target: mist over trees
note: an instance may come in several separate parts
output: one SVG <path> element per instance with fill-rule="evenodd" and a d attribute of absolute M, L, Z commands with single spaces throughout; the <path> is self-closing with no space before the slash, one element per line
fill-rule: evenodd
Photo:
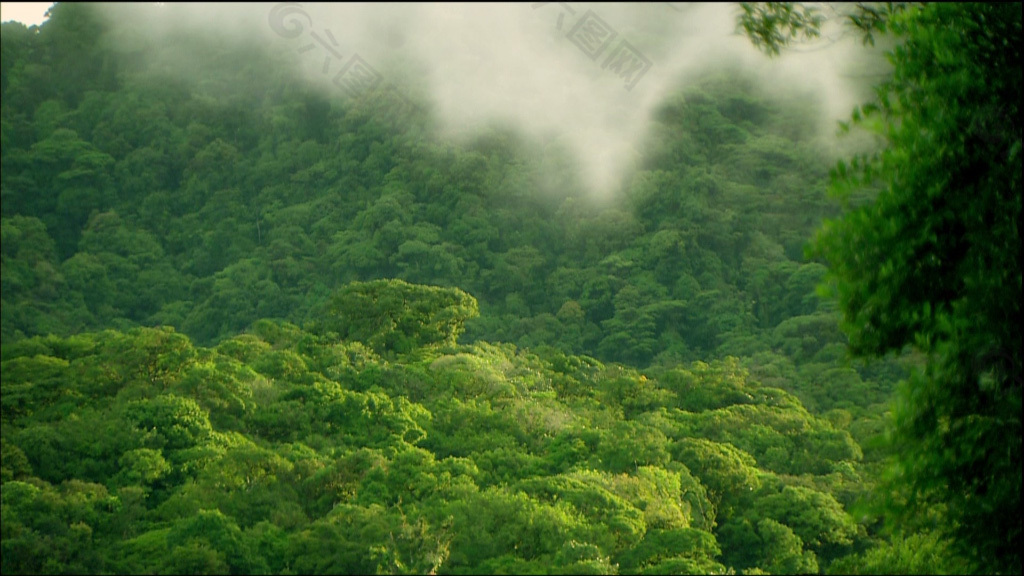
<path fill-rule="evenodd" d="M 567 152 L 508 125 L 483 126 L 469 138 L 449 138 L 426 93 L 408 91 L 399 103 L 386 86 L 351 99 L 295 79 L 295 55 L 182 27 L 159 37 L 165 60 L 90 4 L 57 3 L 41 27 L 3 23 L 0 104 L 0 339 L 2 518 L 0 559 L 4 573 L 1012 573 L 1021 571 L 1020 549 L 1020 5 L 860 5 L 844 16 L 851 29 L 885 46 L 892 67 L 848 127 L 875 138 L 868 152 L 839 162 L 821 140 L 821 104 L 806 90 L 777 95 L 740 64 L 724 64 L 693 77 L 658 104 L 631 172 L 611 200 L 596 201 Z M 780 54 L 829 23 L 800 5 L 766 3 L 738 8 L 737 26 L 768 53 Z M 151 18 L 159 6 L 133 7 Z"/>

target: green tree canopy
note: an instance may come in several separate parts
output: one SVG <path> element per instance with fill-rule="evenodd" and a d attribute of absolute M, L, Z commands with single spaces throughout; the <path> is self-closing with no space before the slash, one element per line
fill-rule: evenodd
<path fill-rule="evenodd" d="M 338 291 L 331 299 L 325 311 L 327 317 L 321 320 L 322 328 L 336 333 L 343 338 L 362 342 L 379 352 L 407 353 L 417 348 L 433 345 L 454 345 L 458 336 L 464 331 L 466 321 L 479 314 L 476 300 L 461 289 L 416 285 L 400 280 L 379 280 L 370 282 L 358 282 L 350 284 Z"/>

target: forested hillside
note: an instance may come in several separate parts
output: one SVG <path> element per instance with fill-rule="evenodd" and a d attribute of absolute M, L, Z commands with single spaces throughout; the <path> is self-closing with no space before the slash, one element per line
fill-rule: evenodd
<path fill-rule="evenodd" d="M 819 296 L 832 254 L 806 250 L 825 218 L 838 218 L 844 205 L 825 193 L 835 159 L 824 151 L 810 95 L 768 96 L 741 67 L 719 67 L 688 83 L 661 104 L 635 170 L 612 201 L 597 202 L 584 189 L 565 150 L 504 127 L 487 128 L 465 143 L 443 137 L 426 94 L 412 94 L 409 107 L 383 97 L 339 98 L 295 80 L 292 54 L 186 31 L 163 38 L 162 53 L 191 55 L 185 62 L 161 61 L 143 41 L 122 38 L 90 5 L 59 3 L 41 28 L 3 23 L 0 259 L 2 363 L 2 566 L 5 573 L 663 573 L 954 572 L 974 568 L 933 522 L 893 531 L 881 522 L 878 487 L 893 446 L 880 441 L 896 384 L 927 359 L 909 350 L 869 361 L 851 359 L 836 302 Z M 854 206 L 870 201 L 875 189 L 854 192 Z"/>

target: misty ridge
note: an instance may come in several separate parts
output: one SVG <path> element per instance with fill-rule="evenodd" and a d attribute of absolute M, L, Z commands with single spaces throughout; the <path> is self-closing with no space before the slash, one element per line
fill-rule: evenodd
<path fill-rule="evenodd" d="M 821 39 L 796 48 L 775 59 L 765 58 L 736 27 L 738 6 L 727 3 L 542 3 L 522 4 L 228 4 L 208 3 L 143 6 L 104 4 L 101 10 L 124 46 L 146 50 L 142 67 L 158 62 L 160 71 L 188 80 L 190 67 L 203 66 L 202 57 L 161 51 L 161 38 L 185 32 L 218 43 L 273 52 L 299 81 L 331 98 L 361 98 L 370 82 L 396 95 L 395 116 L 411 105 L 429 109 L 437 135 L 464 141 L 495 125 L 513 130 L 561 156 L 579 171 L 583 185 L 594 199 L 608 200 L 624 187 L 640 162 L 653 115 L 671 97 L 704 73 L 734 69 L 756 81 L 758 91 L 779 99 L 800 99 L 817 128 L 820 145 L 839 154 L 871 145 L 852 136 L 836 141 L 836 122 L 847 119 L 851 109 L 870 95 L 870 85 L 887 69 L 881 49 L 867 50 L 855 36 L 842 32 L 838 16 L 826 26 Z M 367 74 L 358 90 L 346 86 L 361 70 Z M 647 62 L 631 69 L 624 49 Z M 222 90 L 260 91 L 260 85 L 223 87 Z M 346 79 L 343 69 L 354 64 Z"/>

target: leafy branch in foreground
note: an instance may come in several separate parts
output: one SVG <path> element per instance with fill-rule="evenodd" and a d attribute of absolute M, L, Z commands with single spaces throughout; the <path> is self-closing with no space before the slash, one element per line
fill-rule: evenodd
<path fill-rule="evenodd" d="M 939 510 L 942 516 L 935 529 L 951 539 L 953 548 L 979 572 L 1021 572 L 1021 418 L 1022 408 L 1020 306 L 1021 131 L 1019 109 L 1021 86 L 1021 5 L 1013 4 L 858 5 L 850 21 L 872 41 L 872 32 L 889 32 L 898 42 L 888 55 L 894 68 L 891 77 L 876 87 L 876 101 L 856 111 L 853 122 L 879 133 L 886 143 L 879 154 L 839 164 L 833 172 L 833 192 L 848 199 L 851 191 L 878 190 L 876 198 L 827 223 L 818 234 L 811 253 L 829 262 L 829 285 L 839 302 L 852 352 L 862 356 L 881 356 L 913 346 L 928 356 L 925 369 L 907 380 L 896 402 L 891 437 L 894 461 L 887 491 L 887 514 L 909 526 Z M 770 4 L 745 5 L 741 24 L 756 45 L 773 55 L 797 35 L 813 36 L 820 22 L 811 9 Z"/>

